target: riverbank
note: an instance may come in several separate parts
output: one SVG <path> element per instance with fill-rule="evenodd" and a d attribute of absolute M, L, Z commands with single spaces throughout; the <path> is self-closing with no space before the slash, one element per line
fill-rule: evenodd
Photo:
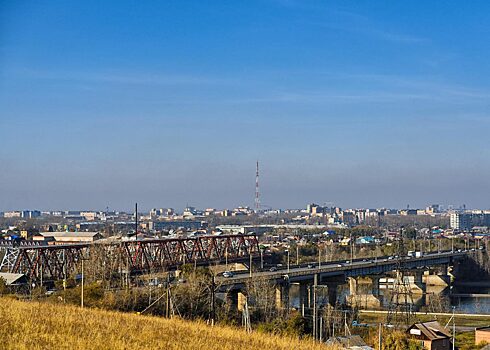
<path fill-rule="evenodd" d="M 467 331 L 476 327 L 490 326 L 490 314 L 461 314 L 455 313 L 455 324 L 461 331 Z M 373 323 L 377 324 L 386 322 L 386 318 L 388 311 L 382 310 L 359 310 L 359 318 L 360 322 L 369 324 Z M 450 313 L 435 313 L 415 312 L 414 315 L 417 321 L 423 322 L 433 320 L 438 320 L 443 325 L 445 325 L 453 315 Z"/>

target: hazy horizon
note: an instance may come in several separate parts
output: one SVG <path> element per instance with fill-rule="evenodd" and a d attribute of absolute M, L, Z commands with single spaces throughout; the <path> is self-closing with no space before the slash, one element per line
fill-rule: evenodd
<path fill-rule="evenodd" d="M 150 3 L 136 2 L 5 2 L 0 5 L 0 211 L 23 209 L 106 209 L 130 210 L 137 201 L 143 209 L 186 206 L 228 208 L 240 205 L 254 206 L 255 160 L 260 162 L 261 203 L 276 208 L 304 208 L 308 202 L 331 202 L 340 207 L 422 208 L 433 203 L 489 209 L 490 175 L 489 137 L 490 133 L 490 71 L 489 58 L 490 3 L 476 1 L 468 4 L 431 1 L 420 3 L 353 1 L 339 2 L 272 0 L 260 1 L 206 3 L 198 1 Z"/>

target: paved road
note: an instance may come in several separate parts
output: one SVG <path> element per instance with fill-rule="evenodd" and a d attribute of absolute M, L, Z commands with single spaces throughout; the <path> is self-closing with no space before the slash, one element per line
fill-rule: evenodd
<path fill-rule="evenodd" d="M 265 271 L 252 271 L 253 277 L 263 277 L 276 280 L 283 279 L 286 274 L 290 279 L 295 277 L 312 275 L 316 273 L 338 273 L 339 275 L 347 271 L 359 268 L 372 268 L 377 266 L 396 265 L 396 258 L 388 256 L 384 256 L 376 259 L 356 259 L 353 261 L 346 260 L 330 262 L 322 262 L 319 266 L 318 262 L 298 265 L 290 265 L 289 269 L 285 266 L 277 267 L 276 271 L 265 270 Z M 455 257 L 462 257 L 472 251 L 445 251 L 441 252 L 428 253 L 420 257 L 402 257 L 403 261 L 409 263 L 428 260 Z M 244 283 L 250 276 L 250 271 L 234 271 L 232 277 L 219 277 L 218 280 L 223 284 L 227 285 Z"/>

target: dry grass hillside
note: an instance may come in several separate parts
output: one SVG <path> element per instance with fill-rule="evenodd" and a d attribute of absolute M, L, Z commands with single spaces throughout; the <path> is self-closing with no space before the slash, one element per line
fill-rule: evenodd
<path fill-rule="evenodd" d="M 4 298 L 0 302 L 0 349 L 7 349 L 197 349 L 207 350 L 212 349 L 226 350 L 255 349 L 263 350 L 274 349 L 291 349 L 326 350 L 330 348 L 310 341 L 279 337 L 258 333 L 248 334 L 240 330 L 227 327 L 210 327 L 203 323 L 121 313 L 92 309 L 81 309 L 77 307 L 34 302 L 25 302 Z"/>

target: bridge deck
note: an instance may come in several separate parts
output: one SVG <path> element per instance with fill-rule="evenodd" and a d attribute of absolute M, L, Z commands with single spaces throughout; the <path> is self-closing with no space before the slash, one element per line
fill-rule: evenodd
<path fill-rule="evenodd" d="M 312 280 L 317 273 L 319 280 L 337 276 L 348 277 L 353 277 L 382 274 L 396 269 L 397 261 L 386 256 L 375 259 L 365 260 L 360 259 L 347 263 L 346 261 L 324 262 L 318 268 L 318 262 L 310 264 L 310 267 L 304 265 L 298 266 L 290 266 L 289 272 L 287 268 L 282 268 L 275 271 L 262 271 L 253 273 L 252 276 L 256 278 L 260 277 L 272 280 L 283 281 L 286 279 L 291 283 Z M 462 259 L 472 252 L 456 252 L 446 251 L 446 252 L 426 254 L 420 257 L 403 257 L 403 264 L 406 269 L 413 269 L 438 265 L 450 264 L 455 260 Z M 240 272 L 229 278 L 220 277 L 219 281 L 221 285 L 244 285 L 250 278 L 249 271 L 245 272 Z"/>

